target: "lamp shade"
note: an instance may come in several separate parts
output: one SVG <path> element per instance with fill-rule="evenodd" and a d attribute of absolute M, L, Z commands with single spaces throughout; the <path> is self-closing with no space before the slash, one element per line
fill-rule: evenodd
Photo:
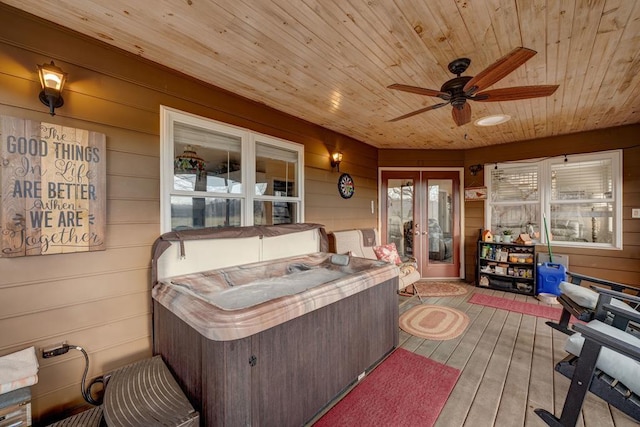
<path fill-rule="evenodd" d="M 66 81 L 67 75 L 63 70 L 55 65 L 53 61 L 49 64 L 38 65 L 38 72 L 42 90 L 39 95 L 39 98 L 41 102 L 49 107 L 51 116 L 55 116 L 55 108 L 58 108 L 64 105 L 64 101 L 61 95 L 62 90 Z"/>
<path fill-rule="evenodd" d="M 38 65 L 38 71 L 42 89 L 46 92 L 51 92 L 56 94 L 60 94 L 66 81 L 67 75 L 61 68 L 56 66 L 53 61 L 49 64 Z"/>
<path fill-rule="evenodd" d="M 174 170 L 177 172 L 190 172 L 192 173 L 205 171 L 206 163 L 201 157 L 199 157 L 191 145 L 187 145 L 183 153 L 177 156 L 174 161 Z"/>

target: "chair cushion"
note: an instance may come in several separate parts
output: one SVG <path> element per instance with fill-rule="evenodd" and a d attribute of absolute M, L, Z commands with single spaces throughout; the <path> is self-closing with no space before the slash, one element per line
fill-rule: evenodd
<path fill-rule="evenodd" d="M 564 294 L 580 306 L 593 310 L 595 309 L 598 301 L 599 293 L 591 289 L 567 282 L 562 281 L 559 286 L 562 294 Z M 612 297 L 610 304 L 615 307 L 626 310 L 635 311 L 631 306 L 620 300 Z"/>
<path fill-rule="evenodd" d="M 373 247 L 373 250 L 376 255 L 377 259 L 391 263 L 399 266 L 402 262 L 394 242 L 387 244 Z"/>
<path fill-rule="evenodd" d="M 598 293 L 588 288 L 584 287 L 564 281 L 561 281 L 559 288 L 562 294 L 566 295 L 573 301 L 583 307 L 591 309 L 595 309 L 597 304 L 598 298 Z"/>
<path fill-rule="evenodd" d="M 603 347 L 598 358 L 596 366 L 611 377 L 617 379 L 636 394 L 640 396 L 640 362 L 628 357 L 608 348 Z M 593 320 L 587 324 L 587 326 L 601 332 L 639 348 L 640 348 L 640 338 L 597 320 Z M 584 339 L 580 333 L 575 333 L 568 338 L 565 345 L 565 350 L 574 355 L 579 356 L 584 343 Z"/>
<path fill-rule="evenodd" d="M 401 278 L 407 276 L 417 270 L 417 267 L 415 262 L 404 262 L 399 265 L 400 272 L 400 276 Z"/>

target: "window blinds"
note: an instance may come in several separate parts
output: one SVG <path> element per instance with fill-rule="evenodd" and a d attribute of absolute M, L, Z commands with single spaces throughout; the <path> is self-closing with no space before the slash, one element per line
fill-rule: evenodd
<path fill-rule="evenodd" d="M 496 202 L 523 201 L 534 201 L 538 200 L 538 165 L 524 165 L 519 167 L 509 168 L 491 169 L 491 201 Z"/>
<path fill-rule="evenodd" d="M 611 159 L 602 159 L 602 160 L 571 163 L 560 163 L 551 165 L 551 180 L 552 200 L 578 200 L 601 199 L 612 199 L 613 182 Z"/>

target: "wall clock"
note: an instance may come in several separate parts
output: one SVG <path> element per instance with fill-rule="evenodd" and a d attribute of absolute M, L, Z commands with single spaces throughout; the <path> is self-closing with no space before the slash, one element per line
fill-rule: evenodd
<path fill-rule="evenodd" d="M 338 180 L 338 187 L 339 193 L 341 197 L 347 199 L 352 197 L 354 193 L 355 189 L 354 181 L 350 175 L 346 173 L 342 173 Z"/>

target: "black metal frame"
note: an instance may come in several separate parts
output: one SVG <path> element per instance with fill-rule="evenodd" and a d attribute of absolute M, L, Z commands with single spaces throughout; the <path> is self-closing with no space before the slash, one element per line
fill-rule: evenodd
<path fill-rule="evenodd" d="M 596 362 L 602 347 L 606 347 L 640 362 L 640 347 L 636 347 L 582 324 L 575 324 L 572 329 L 581 333 L 585 340 L 571 379 L 571 384 L 568 391 L 560 418 L 554 416 L 551 412 L 539 408 L 534 410 L 548 426 L 575 426 L 581 411 L 586 393 L 590 390 L 606 401 L 639 421 L 637 405 L 628 399 L 609 399 L 604 393 L 598 392 L 603 390 L 607 393 L 613 392 L 618 393 L 616 389 L 610 387 L 606 388 L 596 387 L 595 381 L 600 381 L 594 374 L 596 370 Z M 630 321 L 640 323 L 640 313 L 618 308 L 605 303 L 602 308 L 614 316 L 614 327 L 626 326 Z"/>
<path fill-rule="evenodd" d="M 583 281 L 598 285 L 606 286 L 608 288 L 603 288 L 599 286 L 592 286 L 590 287 L 600 294 L 597 307 L 593 310 L 579 305 L 573 301 L 566 295 L 560 295 L 556 300 L 563 306 L 563 310 L 559 322 L 547 321 L 547 325 L 568 335 L 575 333 L 569 327 L 570 318 L 573 316 L 581 321 L 588 322 L 594 319 L 604 321 L 607 316 L 607 311 L 603 309 L 604 305 L 609 303 L 612 297 L 629 300 L 629 294 L 623 292 L 630 292 L 636 296 L 640 296 L 640 290 L 639 288 L 615 282 L 575 273 L 567 272 L 571 283 L 578 285 Z M 630 300 L 636 303 L 636 310 L 640 302 L 640 298 L 636 300 L 632 299 Z"/>

